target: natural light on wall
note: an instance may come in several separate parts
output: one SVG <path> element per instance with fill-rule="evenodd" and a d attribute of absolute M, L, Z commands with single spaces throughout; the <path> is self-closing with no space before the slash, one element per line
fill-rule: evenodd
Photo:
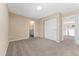
<path fill-rule="evenodd" d="M 34 25 L 35 22 L 34 21 L 30 21 L 30 25 Z"/>

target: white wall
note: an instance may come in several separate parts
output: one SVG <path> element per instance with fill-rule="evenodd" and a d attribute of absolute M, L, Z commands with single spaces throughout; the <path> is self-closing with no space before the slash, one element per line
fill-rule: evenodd
<path fill-rule="evenodd" d="M 2 56 L 6 54 L 6 52 L 8 45 L 8 15 L 7 4 L 0 4 L 0 57 L 2 54 Z"/>
<path fill-rule="evenodd" d="M 10 16 L 9 23 L 9 41 L 13 41 L 25 39 L 29 38 L 29 21 L 31 21 L 27 18 L 23 16 L 18 15 L 10 13 L 9 16 L 10 14 L 9 18 Z"/>
<path fill-rule="evenodd" d="M 76 16 L 76 37 L 75 41 L 79 46 L 79 16 Z"/>

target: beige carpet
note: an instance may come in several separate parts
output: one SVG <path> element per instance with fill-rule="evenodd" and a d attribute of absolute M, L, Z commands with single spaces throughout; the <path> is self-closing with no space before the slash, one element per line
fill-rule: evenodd
<path fill-rule="evenodd" d="M 78 56 L 79 54 L 79 46 L 76 44 L 75 43 L 73 40 L 68 39 L 61 41 L 63 42 L 58 43 L 52 40 L 45 39 L 41 38 L 30 38 L 28 39 L 23 40 L 12 42 L 10 42 L 7 52 L 6 56 Z"/>

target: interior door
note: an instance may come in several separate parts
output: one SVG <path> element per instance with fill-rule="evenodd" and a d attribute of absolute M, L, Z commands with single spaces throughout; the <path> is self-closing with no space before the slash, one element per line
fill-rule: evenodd
<path fill-rule="evenodd" d="M 56 29 L 57 31 L 56 24 L 56 18 L 51 18 L 53 19 L 46 20 L 44 24 L 44 34 L 45 38 L 52 40 L 57 40 L 57 33 Z"/>

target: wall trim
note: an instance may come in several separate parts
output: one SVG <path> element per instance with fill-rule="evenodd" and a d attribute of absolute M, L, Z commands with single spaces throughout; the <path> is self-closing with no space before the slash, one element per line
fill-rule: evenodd
<path fill-rule="evenodd" d="M 7 41 L 10 42 L 22 40 L 29 39 L 27 38 L 23 38 L 19 39 L 14 39 Z"/>

